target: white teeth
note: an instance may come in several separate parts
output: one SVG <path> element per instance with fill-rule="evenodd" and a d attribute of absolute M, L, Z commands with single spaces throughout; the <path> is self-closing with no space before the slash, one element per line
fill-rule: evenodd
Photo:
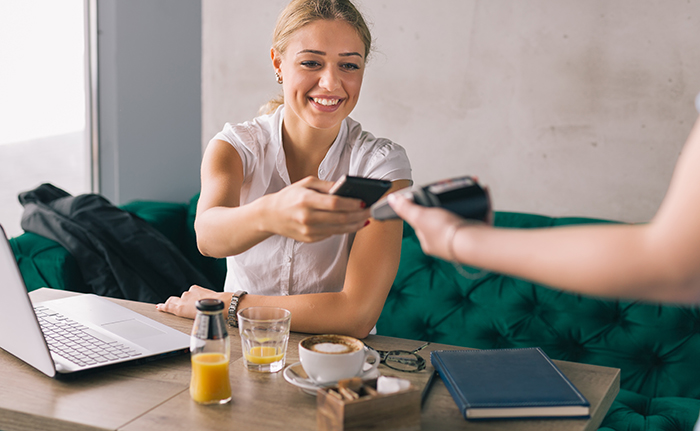
<path fill-rule="evenodd" d="M 333 99 L 317 98 L 313 98 L 314 101 L 319 104 L 326 106 L 333 106 L 337 105 L 340 101 L 340 99 Z"/>

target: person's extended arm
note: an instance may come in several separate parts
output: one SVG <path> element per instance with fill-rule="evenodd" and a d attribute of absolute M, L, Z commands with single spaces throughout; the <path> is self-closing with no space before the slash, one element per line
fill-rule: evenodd
<path fill-rule="evenodd" d="M 425 252 L 447 259 L 455 258 L 463 263 L 532 280 L 550 286 L 587 294 L 679 302 L 700 302 L 700 120 L 693 129 L 677 165 L 667 196 L 657 214 L 650 223 L 641 225 L 603 225 L 577 226 L 543 229 L 502 229 L 481 225 L 463 225 L 455 230 L 453 226 L 464 221 L 443 210 L 421 208 L 400 197 L 392 197 L 391 204 L 397 213 L 414 226 Z"/>
<path fill-rule="evenodd" d="M 335 234 L 354 232 L 361 228 L 369 217 L 369 209 L 362 209 L 358 200 L 342 199 L 325 194 L 333 184 L 309 177 L 295 183 L 275 193 L 263 196 L 245 205 L 240 205 L 240 195 L 243 182 L 243 166 L 238 152 L 228 143 L 218 140 L 212 140 L 205 151 L 201 172 L 202 187 L 198 203 L 195 227 L 199 249 L 205 256 L 222 257 L 238 254 L 249 249 L 272 235 L 277 234 L 305 242 L 317 241 Z"/>

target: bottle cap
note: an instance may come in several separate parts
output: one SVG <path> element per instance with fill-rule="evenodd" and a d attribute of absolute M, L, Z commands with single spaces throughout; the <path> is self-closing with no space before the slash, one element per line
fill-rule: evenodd
<path fill-rule="evenodd" d="M 196 306 L 197 310 L 202 311 L 209 312 L 220 311 L 224 309 L 224 304 L 221 300 L 210 298 L 202 299 L 196 302 Z"/>

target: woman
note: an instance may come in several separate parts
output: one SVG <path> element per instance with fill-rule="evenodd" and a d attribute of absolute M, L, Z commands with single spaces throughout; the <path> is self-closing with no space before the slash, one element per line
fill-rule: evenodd
<path fill-rule="evenodd" d="M 655 217 L 648 224 L 634 225 L 603 225 L 524 230 L 495 228 L 484 225 L 470 224 L 445 210 L 420 207 L 399 196 L 393 195 L 389 197 L 390 206 L 404 219 L 413 226 L 425 252 L 443 258 L 527 279 L 566 290 L 595 295 L 695 304 L 700 303 L 700 117 L 691 132 L 679 159 L 667 194 Z M 695 104 L 700 113 L 700 94 Z"/>
<path fill-rule="evenodd" d="M 194 317 L 194 301 L 206 297 L 218 298 L 229 305 L 230 322 L 235 326 L 235 310 L 251 306 L 279 306 L 292 311 L 292 330 L 313 333 L 340 333 L 362 338 L 368 335 L 376 323 L 398 268 L 402 223 L 369 223 L 369 211 L 360 200 L 340 197 L 327 194 L 334 182 L 345 174 L 391 180 L 393 191 L 410 185 L 410 166 L 404 150 L 388 140 L 375 138 L 348 116 L 358 101 L 366 61 L 371 48 L 371 35 L 361 15 L 349 0 L 294 0 L 281 12 L 274 34 L 271 58 L 277 80 L 283 87 L 283 105 L 272 103 L 269 113 L 244 124 L 226 126 L 208 145 L 202 161 L 202 186 L 195 224 L 199 249 L 206 256 L 227 257 L 228 271 L 224 292 L 215 292 L 195 285 L 180 297 L 171 297 L 157 309 L 182 316 Z"/>

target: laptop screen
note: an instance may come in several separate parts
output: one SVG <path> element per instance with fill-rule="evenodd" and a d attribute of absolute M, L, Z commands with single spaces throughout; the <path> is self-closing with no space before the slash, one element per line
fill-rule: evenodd
<path fill-rule="evenodd" d="M 52 377 L 56 374 L 55 367 L 39 325 L 23 279 L 8 240 L 1 225 L 0 228 L 0 295 L 2 299 L 0 303 L 0 347 L 13 355 Z"/>

